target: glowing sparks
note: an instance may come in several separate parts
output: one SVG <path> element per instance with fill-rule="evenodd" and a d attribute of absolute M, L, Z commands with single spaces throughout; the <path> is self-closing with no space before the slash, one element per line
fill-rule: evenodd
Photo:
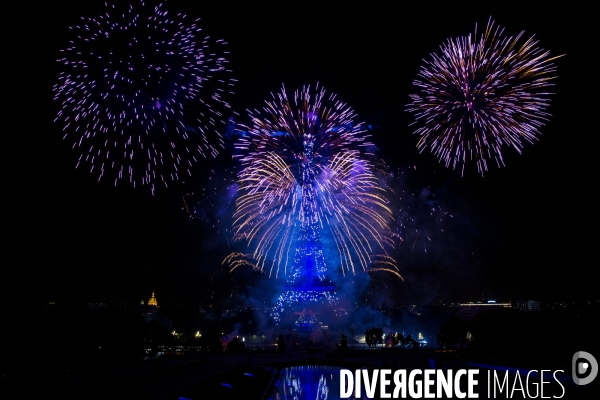
<path fill-rule="evenodd" d="M 149 185 L 154 193 L 156 182 L 164 185 L 192 174 L 192 167 L 199 159 L 217 155 L 222 144 L 220 129 L 225 126 L 219 107 L 230 108 L 225 99 L 236 81 L 228 76 L 225 41 L 199 37 L 201 29 L 184 15 L 167 13 L 162 4 L 151 6 L 141 2 L 136 6 L 123 4 L 107 5 L 106 13 L 94 18 L 82 18 L 79 24 L 73 27 L 73 38 L 62 52 L 63 56 L 58 60 L 63 69 L 53 89 L 55 99 L 60 105 L 55 121 L 61 125 L 67 139 L 80 154 L 77 166 L 85 166 L 100 179 L 108 176 L 116 182 L 127 179 L 132 185 Z"/>
<path fill-rule="evenodd" d="M 239 187 L 233 226 L 236 241 L 244 241 L 253 249 L 251 254 L 230 255 L 226 260 L 231 269 L 248 264 L 275 277 L 284 272 L 291 283 L 307 272 L 296 268 L 300 263 L 293 259 L 303 252 L 315 256 L 316 272 L 321 280 L 325 269 L 320 241 L 323 235 L 332 240 L 337 250 L 337 259 L 343 273 L 369 270 L 372 264 L 398 274 L 394 259 L 375 256 L 379 254 L 387 256 L 386 250 L 393 246 L 389 224 L 392 214 L 387 202 L 385 189 L 380 185 L 376 170 L 369 160 L 369 136 L 361 123 L 355 123 L 355 113 L 346 105 L 317 85 L 314 94 L 308 86 L 295 92 L 290 100 L 284 88 L 267 103 L 262 111 L 249 111 L 252 123 L 236 146 L 240 153 L 239 159 L 242 165 L 238 178 Z M 311 248 L 298 252 L 298 243 L 304 243 Z"/>
<path fill-rule="evenodd" d="M 447 168 L 461 166 L 463 174 L 465 165 L 474 161 L 481 176 L 488 170 L 488 162 L 493 159 L 499 167 L 505 166 L 501 150 L 507 145 L 521 153 L 525 142 L 530 143 L 538 139 L 540 129 L 547 121 L 550 116 L 547 110 L 550 101 L 548 89 L 556 71 L 553 61 L 559 57 L 550 57 L 549 52 L 538 47 L 538 41 L 532 37 L 522 42 L 523 32 L 515 37 L 504 36 L 504 29 L 495 25 L 490 18 L 484 33 L 479 37 L 476 28 L 475 34 L 447 40 L 440 48 L 441 54 L 431 54 L 431 59 L 422 66 L 414 83 L 420 90 L 420 94 L 413 94 L 407 110 L 415 116 L 415 123 L 419 127 L 414 131 L 421 137 L 416 147 L 422 152 L 428 148 Z"/>

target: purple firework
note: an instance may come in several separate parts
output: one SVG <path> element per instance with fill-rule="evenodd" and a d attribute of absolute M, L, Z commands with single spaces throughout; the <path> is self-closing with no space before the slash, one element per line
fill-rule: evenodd
<path fill-rule="evenodd" d="M 415 133 L 421 136 L 417 146 L 421 152 L 428 148 L 446 167 L 461 167 L 463 174 L 465 165 L 474 161 L 481 176 L 488 170 L 488 162 L 493 159 L 499 167 L 504 166 L 502 151 L 504 146 L 512 147 L 521 153 L 524 143 L 532 143 L 540 134 L 539 130 L 547 121 L 550 115 L 547 111 L 550 101 L 548 89 L 556 71 L 554 60 L 561 56 L 551 57 L 549 52 L 540 48 L 533 36 L 523 41 L 523 32 L 514 37 L 504 36 L 504 29 L 495 25 L 494 21 L 490 19 L 482 35 L 478 35 L 476 26 L 475 34 L 447 40 L 440 48 L 440 54 L 431 53 L 431 59 L 421 67 L 414 85 L 420 89 L 420 93 L 410 95 L 411 100 L 406 110 L 414 115 L 416 128 Z"/>
<path fill-rule="evenodd" d="M 148 185 L 154 194 L 157 183 L 164 185 L 190 175 L 194 164 L 201 158 L 216 156 L 223 145 L 220 132 L 225 126 L 226 118 L 220 110 L 231 108 L 225 98 L 230 94 L 235 81 L 229 76 L 226 42 L 203 37 L 197 23 L 182 14 L 171 15 L 162 5 L 151 6 L 141 1 L 135 6 L 122 3 L 116 5 L 106 4 L 106 12 L 93 18 L 81 18 L 80 23 L 72 27 L 72 39 L 62 51 L 63 56 L 58 59 L 63 69 L 53 89 L 55 101 L 60 105 L 55 121 L 63 128 L 64 136 L 80 154 L 77 166 L 84 166 L 98 177 L 117 181 L 124 179 L 134 185 Z"/>

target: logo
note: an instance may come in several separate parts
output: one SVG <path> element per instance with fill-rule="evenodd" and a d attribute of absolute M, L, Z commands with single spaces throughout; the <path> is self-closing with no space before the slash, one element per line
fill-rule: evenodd
<path fill-rule="evenodd" d="M 583 351 L 578 351 L 573 355 L 572 362 L 572 376 L 573 380 L 576 385 L 586 385 L 590 383 L 594 380 L 597 375 L 598 371 L 598 365 L 597 361 L 590 353 Z"/>

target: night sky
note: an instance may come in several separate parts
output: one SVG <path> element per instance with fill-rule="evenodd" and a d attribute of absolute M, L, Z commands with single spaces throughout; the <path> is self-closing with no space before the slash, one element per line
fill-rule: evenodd
<path fill-rule="evenodd" d="M 379 294 L 401 303 L 486 300 L 513 301 L 520 299 L 552 300 L 598 298 L 597 243 L 595 142 L 594 59 L 589 9 L 552 9 L 497 2 L 470 8 L 466 3 L 448 3 L 441 8 L 418 1 L 410 9 L 390 8 L 378 3 L 366 3 L 364 7 L 321 8 L 319 4 L 295 3 L 279 8 L 246 5 L 241 8 L 227 2 L 190 2 L 169 0 L 166 7 L 198 19 L 206 34 L 225 39 L 230 45 L 230 65 L 238 82 L 231 102 L 238 122 L 246 122 L 246 109 L 258 107 L 284 84 L 290 90 L 319 83 L 355 110 L 359 119 L 372 126 L 372 139 L 391 168 L 406 172 L 406 191 L 419 194 L 426 187 L 435 197 L 435 204 L 449 214 L 437 228 L 425 219 L 424 228 L 434 232 L 425 249 L 405 242 L 398 251 L 398 265 L 405 280 L 385 279 L 375 284 Z M 78 298 L 88 301 L 141 301 L 155 291 L 159 301 L 204 302 L 208 292 L 230 291 L 234 282 L 269 282 L 246 271 L 230 277 L 220 270 L 220 261 L 230 245 L 227 241 L 228 216 L 222 213 L 219 226 L 190 221 L 183 199 L 192 207 L 200 192 L 227 180 L 222 171 L 230 171 L 230 140 L 219 158 L 197 165 L 193 178 L 152 195 L 146 187 L 113 186 L 111 182 L 97 182 L 95 176 L 74 168 L 76 156 L 53 120 L 59 105 L 52 101 L 52 87 L 60 73 L 59 51 L 69 41 L 69 28 L 82 16 L 93 16 L 103 9 L 101 1 L 87 2 L 26 3 L 15 15 L 9 15 L 8 65 L 4 134 L 4 174 L 3 207 L 8 223 L 5 230 L 4 258 L 0 274 L 0 292 L 11 301 L 29 298 L 45 299 Z M 510 34 L 536 35 L 541 47 L 559 56 L 557 77 L 549 110 L 552 116 L 534 145 L 525 144 L 522 155 L 509 148 L 504 152 L 506 168 L 491 167 L 483 178 L 472 170 L 465 176 L 442 165 L 429 153 L 419 154 L 411 128 L 412 116 L 405 111 L 420 64 L 448 38 L 472 33 L 476 23 L 483 27 L 490 16 Z"/>

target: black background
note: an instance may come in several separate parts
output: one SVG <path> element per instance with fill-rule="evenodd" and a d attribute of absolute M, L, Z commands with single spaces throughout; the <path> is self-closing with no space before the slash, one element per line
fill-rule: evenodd
<path fill-rule="evenodd" d="M 288 3 L 274 7 L 247 4 L 241 7 L 229 2 L 189 2 L 167 1 L 167 7 L 198 19 L 206 34 L 223 38 L 230 44 L 230 65 L 238 82 L 231 104 L 243 122 L 248 108 L 256 108 L 283 84 L 290 90 L 318 82 L 353 108 L 360 119 L 375 127 L 372 138 L 392 166 L 412 170 L 411 190 L 430 187 L 442 207 L 454 216 L 446 225 L 445 235 L 436 235 L 427 252 L 398 260 L 405 281 L 388 280 L 383 295 L 401 302 L 426 302 L 441 298 L 448 301 L 537 299 L 544 300 L 597 298 L 596 165 L 595 61 L 596 41 L 592 34 L 591 11 L 576 7 L 550 8 L 546 5 L 514 3 L 448 3 L 440 7 L 425 2 L 393 6 L 378 2 L 334 7 L 318 3 Z M 77 2 L 24 3 L 4 14 L 8 30 L 5 37 L 4 152 L 3 208 L 5 213 L 4 258 L 0 272 L 0 292 L 11 301 L 30 298 L 56 299 L 70 296 L 95 301 L 147 299 L 153 289 L 161 301 L 205 301 L 207 291 L 219 291 L 220 283 L 231 279 L 219 271 L 225 243 L 214 247 L 215 229 L 191 224 L 181 196 L 200 189 L 214 167 L 228 163 L 226 156 L 197 167 L 195 178 L 153 195 L 146 188 L 116 187 L 74 167 L 76 156 L 53 121 L 58 105 L 52 101 L 52 87 L 60 71 L 57 56 L 69 39 L 69 28 L 82 16 L 94 16 L 103 9 L 102 1 Z M 560 56 L 550 111 L 552 115 L 535 145 L 526 145 L 521 156 L 511 149 L 505 152 L 506 168 L 493 168 L 483 177 L 444 168 L 432 155 L 416 153 L 417 136 L 411 133 L 411 116 L 405 111 L 420 64 L 448 38 L 472 33 L 476 23 L 483 27 L 490 16 L 510 34 L 536 35 L 541 47 Z"/>

